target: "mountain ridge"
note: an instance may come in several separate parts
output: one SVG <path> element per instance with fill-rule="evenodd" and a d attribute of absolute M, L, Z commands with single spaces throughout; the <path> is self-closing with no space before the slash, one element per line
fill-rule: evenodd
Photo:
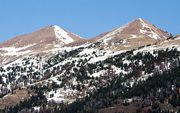
<path fill-rule="evenodd" d="M 105 49 L 110 49 L 114 52 L 122 50 L 128 50 L 155 43 L 159 41 L 162 41 L 166 39 L 171 36 L 170 33 L 165 32 L 146 21 L 141 18 L 138 18 L 129 23 L 124 25 L 109 32 L 106 32 L 99 35 L 95 37 L 90 39 L 86 39 L 79 36 L 60 27 L 56 25 L 54 25 L 48 26 L 28 34 L 18 36 L 2 43 L 0 43 L 0 52 L 2 52 L 2 54 L 0 60 L 0 64 L 5 64 L 11 61 L 15 58 L 18 58 L 23 55 L 33 54 L 52 53 L 50 52 L 55 51 L 64 46 L 69 47 L 78 46 L 83 45 L 88 43 L 103 42 L 98 48 Z M 6 60 L 7 62 L 4 61 Z"/>
<path fill-rule="evenodd" d="M 68 39 L 67 32 L 59 30 L 58 32 L 63 34 L 55 35 L 53 28 L 53 35 L 48 35 L 53 37 L 57 43 L 50 42 L 51 48 L 38 51 L 36 49 L 34 54 L 24 53 L 18 56 L 11 56 L 11 61 L 7 63 L 0 66 L 0 98 L 0 112 L 2 111 L 21 113 L 45 112 L 70 113 L 100 113 L 106 113 L 113 107 L 114 112 L 122 112 L 126 113 L 133 112 L 144 113 L 144 109 L 148 111 L 145 113 L 151 113 L 155 110 L 161 110 L 161 113 L 167 113 L 165 108 L 163 106 L 165 105 L 169 111 L 170 110 L 177 111 L 180 104 L 177 100 L 180 99 L 179 81 L 180 51 L 180 36 L 172 37 L 168 33 L 159 31 L 159 29 L 151 25 L 147 25 L 139 19 L 137 19 L 124 27 L 118 28 L 109 32 L 107 32 L 96 37 L 88 40 L 82 38 L 78 38 L 79 40 L 72 42 Z M 20 48 L 7 48 L 11 50 L 9 54 L 21 52 L 29 48 L 27 44 L 27 45 Z M 9 58 L 7 53 L 2 56 L 6 62 Z M 70 43 L 62 42 L 67 39 Z M 47 43 L 43 43 L 43 47 L 47 46 Z M 54 46 L 58 44 L 63 44 L 59 46 Z M 22 96 L 20 99 L 18 94 Z M 107 112 L 105 108 L 109 108 Z"/>
<path fill-rule="evenodd" d="M 45 52 L 49 50 L 50 51 L 56 48 L 58 48 L 68 43 L 70 43 L 77 40 L 81 40 L 79 36 L 72 33 L 54 25 L 53 26 L 49 26 L 38 30 L 29 34 L 21 35 L 11 39 L 5 42 L 0 44 L 0 52 L 2 52 L 1 56 L 7 56 L 18 57 L 22 55 L 33 54 L 41 53 Z M 11 60 L 11 59 L 12 58 L 8 59 Z M 1 57 L 0 60 L 1 62 Z M 7 58 L 6 60 L 8 60 Z"/>

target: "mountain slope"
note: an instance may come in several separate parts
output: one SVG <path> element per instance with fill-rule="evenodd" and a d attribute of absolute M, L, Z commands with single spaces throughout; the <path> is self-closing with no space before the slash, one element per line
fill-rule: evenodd
<path fill-rule="evenodd" d="M 55 29 L 62 34 L 54 33 L 57 34 L 54 39 L 52 36 L 51 39 L 59 40 L 55 43 L 56 47 L 51 43 L 44 44 L 43 46 L 52 45 L 48 49 L 44 48 L 39 48 L 46 52 L 44 55 L 49 57 L 43 57 L 39 54 L 28 54 L 21 56 L 12 62 L 0 67 L 0 93 L 2 98 L 0 100 L 0 108 L 8 111 L 15 110 L 17 111 L 24 110 L 22 113 L 30 110 L 31 112 L 38 111 L 47 112 L 43 110 L 55 112 L 68 113 L 87 113 L 98 112 L 97 110 L 101 109 L 103 113 L 105 107 L 111 107 L 127 104 L 128 102 L 127 110 L 132 107 L 149 103 L 148 107 L 150 107 L 154 101 L 151 100 L 149 95 L 153 95 L 152 97 L 157 99 L 158 103 L 161 97 L 153 94 L 167 94 L 166 99 L 171 97 L 176 91 L 171 89 L 175 84 L 179 88 L 178 83 L 174 82 L 179 77 L 174 73 L 179 73 L 178 69 L 180 64 L 180 45 L 179 36 L 175 37 L 170 37 L 171 35 L 155 27 L 144 20 L 140 19 L 137 19 L 132 22 L 124 26 L 91 39 L 82 39 L 75 42 L 65 34 L 61 32 L 62 29 L 59 30 Z M 15 107 L 9 105 L 9 109 L 4 108 L 3 100 L 11 97 L 16 94 L 10 94 L 9 92 L 14 93 L 12 91 L 21 92 L 21 88 L 32 95 Z M 159 83 L 161 77 L 163 86 L 158 84 L 156 89 L 154 82 Z M 174 104 L 178 105 L 178 102 L 167 102 L 168 106 Z M 173 80 L 163 79 L 165 73 L 165 77 L 169 77 Z M 172 91 L 169 93 L 164 93 L 164 90 Z M 48 56 L 48 54 L 51 50 L 54 53 Z M 142 92 L 140 88 L 148 92 L 149 93 Z M 172 109 L 177 111 L 177 105 Z M 139 103 L 134 103 L 130 100 L 133 100 Z M 173 74 L 172 79 L 169 73 Z M 39 53 L 37 49 L 33 51 Z M 64 39 L 63 37 L 67 37 L 69 39 Z M 121 108 L 127 108 L 122 105 Z M 164 86 L 168 86 L 168 88 L 164 88 Z M 169 99 L 173 101 L 177 99 Z M 145 86 L 149 88 L 147 90 Z M 149 92 L 147 91 L 152 91 L 153 93 Z"/>
<path fill-rule="evenodd" d="M 61 47 L 66 44 L 68 44 L 78 40 L 80 40 L 80 38 L 79 36 L 65 30 L 55 25 L 56 26 L 50 26 L 39 30 L 29 34 L 19 36 L 9 40 L 5 42 L 0 44 L 0 51 L 1 53 L 0 64 L 5 63 L 12 60 L 16 57 L 29 54 L 38 54 L 45 52 L 49 50 L 50 51 L 53 49 Z"/>
<path fill-rule="evenodd" d="M 147 45 L 156 43 L 157 42 L 162 41 L 170 37 L 171 35 L 171 34 L 160 29 L 151 24 L 145 20 L 144 20 L 140 18 L 128 23 L 128 24 L 114 30 L 108 33 L 104 36 L 100 37 L 102 38 L 97 41 L 103 42 L 102 46 L 100 47 L 103 48 L 110 49 L 114 51 L 127 50 L 135 49 L 136 48 Z"/>

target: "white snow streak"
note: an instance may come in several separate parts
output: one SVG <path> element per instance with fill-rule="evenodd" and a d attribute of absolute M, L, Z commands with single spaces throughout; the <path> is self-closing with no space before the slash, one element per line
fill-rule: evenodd
<path fill-rule="evenodd" d="M 67 32 L 58 26 L 54 25 L 54 30 L 56 37 L 57 38 L 66 44 L 73 42 L 75 41 L 69 36 Z"/>

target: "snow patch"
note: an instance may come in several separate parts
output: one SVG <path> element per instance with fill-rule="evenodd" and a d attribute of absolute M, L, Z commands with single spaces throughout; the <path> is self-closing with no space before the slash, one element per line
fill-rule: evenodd
<path fill-rule="evenodd" d="M 76 100 L 74 99 L 76 98 L 73 98 L 74 97 L 72 96 L 77 94 L 77 90 L 74 90 L 61 88 L 56 90 L 53 91 L 53 90 L 45 94 L 47 98 L 47 100 L 48 102 L 53 101 L 57 103 L 71 103 Z M 71 99 L 67 97 L 71 96 L 72 97 Z"/>
<path fill-rule="evenodd" d="M 6 55 L 11 56 L 15 55 L 19 55 L 31 52 L 30 50 L 25 51 L 21 51 L 24 50 L 37 44 L 35 43 L 33 44 L 32 44 L 22 47 L 8 47 L 0 48 L 0 50 L 7 52 L 2 55 Z"/>
<path fill-rule="evenodd" d="M 159 35 L 154 32 L 148 25 L 148 24 L 145 23 L 143 19 L 139 18 L 140 22 L 141 20 L 142 25 L 142 29 L 140 29 L 140 33 L 148 35 L 150 38 L 159 39 L 161 39 Z"/>
<path fill-rule="evenodd" d="M 36 106 L 32 108 L 34 109 L 34 110 L 39 113 L 40 111 L 40 107 L 38 106 Z"/>
<path fill-rule="evenodd" d="M 103 76 L 105 72 L 104 70 L 97 72 L 90 75 L 88 76 L 92 77 L 96 77 L 94 78 L 98 77 Z"/>
<path fill-rule="evenodd" d="M 133 39 L 138 37 L 135 35 L 131 35 L 130 39 Z"/>
<path fill-rule="evenodd" d="M 66 44 L 68 44 L 75 41 L 74 40 L 74 39 L 71 38 L 66 31 L 59 27 L 60 26 L 54 25 L 54 30 L 56 37 L 57 38 Z"/>

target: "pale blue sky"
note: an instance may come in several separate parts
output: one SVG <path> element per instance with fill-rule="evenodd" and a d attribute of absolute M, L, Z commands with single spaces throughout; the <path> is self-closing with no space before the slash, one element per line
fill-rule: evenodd
<path fill-rule="evenodd" d="M 32 32 L 45 26 L 52 25 L 56 24 L 62 27 L 83 37 L 93 37 L 103 32 L 111 30 L 129 22 L 135 19 L 140 17 L 145 19 L 159 27 L 168 31 L 175 35 L 176 34 L 180 33 L 180 0 L 0 0 L 0 43 L 11 38 L 18 35 Z"/>

